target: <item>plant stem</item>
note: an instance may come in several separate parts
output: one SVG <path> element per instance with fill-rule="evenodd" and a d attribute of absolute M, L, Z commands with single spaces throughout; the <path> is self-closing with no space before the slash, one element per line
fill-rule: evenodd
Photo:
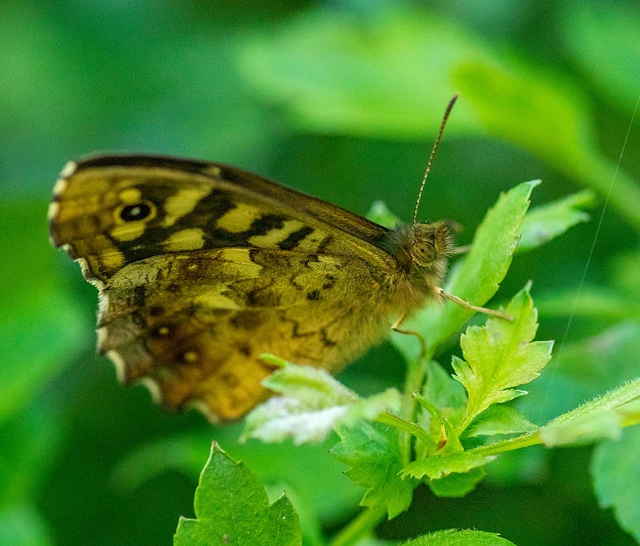
<path fill-rule="evenodd" d="M 488 456 L 522 448 L 543 443 L 540 438 L 539 431 L 531 433 L 494 443 L 487 446 L 482 446 L 468 450 L 467 453 L 479 454 Z"/>
<path fill-rule="evenodd" d="M 404 401 L 401 414 L 405 420 L 411 422 L 415 420 L 417 409 L 417 402 L 412 396 L 414 392 L 420 392 L 425 379 L 425 367 L 424 363 L 430 361 L 433 355 L 433 351 L 428 351 L 426 354 L 409 363 L 404 388 Z M 404 465 L 408 464 L 411 460 L 412 434 L 402 434 L 399 438 L 399 444 L 402 460 Z M 426 442 L 427 446 L 430 443 Z"/>
<path fill-rule="evenodd" d="M 376 420 L 377 421 L 392 426 L 409 434 L 417 438 L 427 445 L 427 446 L 435 451 L 436 447 L 436 443 L 423 428 L 418 425 L 393 414 L 387 412 L 380 415 Z"/>
<path fill-rule="evenodd" d="M 386 514 L 386 509 L 382 506 L 378 506 L 365 509 L 336 535 L 329 544 L 329 546 L 351 546 L 361 539 L 370 535 L 378 524 L 383 520 Z"/>

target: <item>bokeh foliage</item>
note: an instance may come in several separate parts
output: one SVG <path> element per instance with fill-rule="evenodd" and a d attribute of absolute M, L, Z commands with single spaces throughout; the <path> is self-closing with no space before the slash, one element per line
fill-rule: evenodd
<path fill-rule="evenodd" d="M 556 352 L 545 376 L 534 382 L 520 407 L 532 421 L 541 423 L 637 375 L 640 340 L 640 251 L 640 130 L 635 122 L 618 165 L 640 89 L 640 12 L 635 2 L 432 2 L 385 0 L 327 0 L 318 2 L 90 1 L 5 0 L 0 18 L 0 186 L 1 355 L 0 380 L 0 544 L 156 544 L 169 542 L 180 515 L 193 517 L 193 491 L 213 438 L 260 477 L 273 502 L 284 490 L 299 513 L 306 543 L 317 544 L 355 514 L 362 494 L 342 473 L 345 467 L 326 454 L 335 439 L 320 447 L 237 443 L 238 427 L 212 428 L 198 414 L 166 415 L 152 405 L 144 388 L 119 388 L 109 362 L 94 355 L 95 290 L 83 282 L 77 267 L 47 242 L 46 208 L 56 175 L 67 160 L 96 151 L 146 151 L 212 159 L 244 167 L 364 214 L 375 199 L 382 199 L 405 220 L 410 220 L 425 161 L 446 103 L 455 91 L 461 92 L 426 189 L 420 219 L 451 218 L 465 226 L 458 242 L 466 245 L 497 194 L 525 180 L 543 179 L 533 197 L 536 206 L 589 187 L 599 197 L 591 219 L 534 252 L 517 256 L 497 298 L 505 300 L 533 278 L 532 294 L 540 310 L 540 339 L 556 339 Z M 487 466 L 488 480 L 464 499 L 440 499 L 420 487 L 408 512 L 378 528 L 380 536 L 399 539 L 445 528 L 475 528 L 500 534 L 519 546 L 530 544 L 633 544 L 633 540 L 617 526 L 612 511 L 598 509 L 598 501 L 615 509 L 623 525 L 638 538 L 637 504 L 615 506 L 617 482 L 599 471 L 626 464 L 625 449 L 636 452 L 637 433 L 627 432 L 621 442 L 600 445 L 590 467 L 590 448 L 512 453 Z M 399 355 L 387 344 L 375 349 L 343 373 L 340 380 L 365 396 L 399 384 L 404 372 Z M 595 496 L 588 469 L 597 477 Z M 598 230 L 605 199 L 608 207 Z"/>

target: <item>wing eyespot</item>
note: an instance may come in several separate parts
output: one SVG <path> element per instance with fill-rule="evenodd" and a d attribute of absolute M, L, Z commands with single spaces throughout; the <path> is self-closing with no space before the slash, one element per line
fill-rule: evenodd
<path fill-rule="evenodd" d="M 151 203 L 147 201 L 143 201 L 141 202 L 124 206 L 119 211 L 119 218 L 126 222 L 131 222 L 144 220 L 150 217 L 155 210 L 155 206 Z"/>

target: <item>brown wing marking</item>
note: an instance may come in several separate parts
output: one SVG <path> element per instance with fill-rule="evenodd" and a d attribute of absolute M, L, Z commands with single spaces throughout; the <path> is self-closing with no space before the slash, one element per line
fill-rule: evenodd
<path fill-rule="evenodd" d="M 263 352 L 272 353 L 297 363 L 311 365 L 334 371 L 357 356 L 388 329 L 390 320 L 379 300 L 385 294 L 363 261 L 349 260 L 349 275 L 339 274 L 346 264 L 335 257 L 308 256 L 282 251 L 228 249 L 252 254 L 248 263 L 226 263 L 219 260 L 222 251 L 201 251 L 198 256 L 178 255 L 152 258 L 143 264 L 134 264 L 115 275 L 103 293 L 98 346 L 113 359 L 124 382 L 145 380 L 165 406 L 176 409 L 192 403 L 206 409 L 209 417 L 224 420 L 239 418 L 268 395 L 260 383 L 273 369 L 258 357 Z M 174 281 L 159 278 L 162 271 L 191 266 L 196 263 L 199 269 L 198 279 L 179 285 L 175 291 L 162 289 L 162 283 Z M 279 260 L 279 268 L 273 267 L 273 260 Z"/>

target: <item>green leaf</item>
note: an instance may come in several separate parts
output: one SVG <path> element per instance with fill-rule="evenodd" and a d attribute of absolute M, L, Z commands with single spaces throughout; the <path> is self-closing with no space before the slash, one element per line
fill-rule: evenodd
<path fill-rule="evenodd" d="M 520 229 L 521 238 L 517 248 L 517 252 L 525 252 L 543 244 L 564 233 L 571 227 L 579 223 L 588 221 L 590 216 L 581 209 L 594 206 L 595 194 L 589 190 L 585 190 L 551 203 L 533 208 L 526 215 Z"/>
<path fill-rule="evenodd" d="M 229 455 L 234 459 L 241 459 L 265 486 L 270 498 L 276 498 L 283 488 L 296 508 L 301 522 L 304 542 L 315 533 L 308 521 L 316 518 L 325 523 L 333 520 L 340 514 L 348 513 L 354 510 L 362 496 L 362 488 L 355 487 L 343 473 L 344 466 L 334 458 L 326 455 L 336 440 L 319 445 L 265 444 L 255 441 L 240 445 L 237 441 L 240 424 L 217 429 L 215 433 L 217 440 L 222 441 L 229 446 Z M 147 488 L 166 479 L 166 475 L 178 473 L 195 482 L 202 470 L 202 455 L 209 452 L 211 444 L 211 428 L 204 427 L 200 432 L 192 431 L 143 443 L 122 459 L 112 473 L 110 481 L 119 494 L 129 495 L 141 487 Z M 306 472 L 306 468 L 312 468 L 314 472 Z"/>
<path fill-rule="evenodd" d="M 478 467 L 464 473 L 453 473 L 439 479 L 427 481 L 427 485 L 436 496 L 450 498 L 457 498 L 465 496 L 475 489 L 476 485 L 484 478 L 486 474 L 483 467 Z"/>
<path fill-rule="evenodd" d="M 373 221 L 388 228 L 393 228 L 403 223 L 395 214 L 391 212 L 383 201 L 377 200 L 372 205 L 366 216 L 368 219 Z"/>
<path fill-rule="evenodd" d="M 458 429 L 462 431 L 478 415 L 492 405 L 510 400 L 525 393 L 512 388 L 530 382 L 538 376 L 541 369 L 550 361 L 552 342 L 532 342 L 537 330 L 537 313 L 527 287 L 513 297 L 505 312 L 515 318 L 513 322 L 497 318 L 490 318 L 484 327 L 470 326 L 461 339 L 461 345 L 466 361 L 453 357 L 454 377 L 464 385 L 469 397 L 465 418 Z"/>
<path fill-rule="evenodd" d="M 424 366 L 425 383 L 421 395 L 417 394 L 413 395 L 421 408 L 417 418 L 420 426 L 428 431 L 429 435 L 433 438 L 436 449 L 438 444 L 444 440 L 442 428 L 444 425 L 447 441 L 446 450 L 454 449 L 459 446 L 458 435 L 451 423 L 459 421 L 463 416 L 467 400 L 466 393 L 463 386 L 458 382 L 438 363 L 434 361 L 428 361 Z M 421 446 L 417 445 L 415 450 L 419 458 L 426 456 L 429 450 L 427 445 Z"/>
<path fill-rule="evenodd" d="M 617 389 L 582 405 L 575 409 L 556 418 L 540 430 L 539 434 L 543 443 L 548 446 L 555 446 L 591 442 L 603 438 L 618 439 L 621 435 L 621 427 L 640 423 L 640 377 L 623 385 Z"/>
<path fill-rule="evenodd" d="M 567 54 L 571 56 L 583 73 L 591 80 L 602 96 L 625 113 L 630 113 L 634 109 L 638 94 L 638 81 L 640 81 L 640 45 L 637 39 L 637 26 L 638 16 L 637 7 L 633 4 L 617 3 L 605 4 L 584 2 L 568 2 L 562 6 L 566 8 L 560 19 L 562 32 Z"/>
<path fill-rule="evenodd" d="M 636 316 L 640 311 L 640 252 L 636 251 L 624 252 L 617 255 L 613 258 L 613 284 L 623 290 L 625 295 L 632 297 L 636 306 Z"/>
<path fill-rule="evenodd" d="M 468 472 L 475 468 L 483 466 L 495 459 L 495 456 L 488 456 L 476 454 L 469 452 L 461 452 L 445 456 L 437 456 L 429 457 L 415 461 L 402 468 L 401 473 L 402 478 L 408 477 L 412 477 L 416 479 L 421 479 L 426 476 L 430 479 L 435 480 L 445 477 L 453 473 L 463 473 Z"/>
<path fill-rule="evenodd" d="M 640 541 L 640 471 L 640 427 L 634 427 L 625 430 L 620 441 L 606 441 L 597 446 L 594 452 L 591 468 L 595 492 L 600 505 L 604 508 L 613 508 L 615 516 L 621 527 L 634 536 L 635 540 Z"/>
<path fill-rule="evenodd" d="M 174 539 L 175 546 L 210 545 L 232 545 L 267 544 L 302 545 L 300 525 L 297 514 L 285 494 L 269 506 L 267 495 L 261 484 L 242 462 L 235 462 L 213 441 L 209 459 L 202 472 L 195 496 L 194 504 L 196 519 L 180 518 Z"/>
<path fill-rule="evenodd" d="M 404 481 L 397 475 L 402 466 L 401 457 L 398 441 L 398 433 L 396 429 L 375 423 L 361 421 L 353 426 L 339 427 L 338 431 L 341 441 L 332 448 L 331 452 L 337 459 L 351 467 L 345 474 L 357 484 L 368 488 L 360 504 L 370 508 L 383 505 L 390 520 L 408 508 L 411 502 L 414 485 L 410 480 Z"/>
<path fill-rule="evenodd" d="M 524 417 L 520 411 L 512 406 L 493 406 L 480 413 L 465 430 L 464 437 L 472 437 L 496 435 L 502 435 L 533 432 L 539 428 Z"/>
<path fill-rule="evenodd" d="M 531 385 L 528 395 L 518 401 L 518 406 L 533 422 L 548 422 L 552 419 L 575 408 L 582 403 L 637 377 L 638 373 L 637 356 L 640 352 L 640 323 L 629 321 L 617 324 L 602 331 L 596 336 L 571 343 L 566 343 L 553 361 L 553 373 L 545 373 Z"/>
<path fill-rule="evenodd" d="M 0 495 L 0 509 L 30 502 L 39 496 L 51 478 L 52 468 L 57 463 L 66 435 L 65 422 L 56 406 L 58 401 L 42 400 L 29 406 L 21 412 L 3 421 L 0 425 Z"/>
<path fill-rule="evenodd" d="M 0 327 L 3 331 L 0 346 L 2 361 L 0 368 L 0 421 L 18 413 L 35 397 L 41 394 L 42 388 L 66 366 L 70 364 L 90 339 L 87 334 L 90 330 L 76 299 L 61 285 L 56 265 L 56 253 L 49 243 L 44 230 L 43 222 L 46 217 L 46 203 L 31 204 L 0 203 L 0 230 L 4 235 L 0 240 L 0 255 L 9 257 L 15 255 L 16 249 L 20 249 L 20 255 L 30 259 L 12 259 L 0 260 L 0 276 L 3 291 L 0 300 Z M 25 289 L 25 279 L 29 279 L 28 289 Z"/>
<path fill-rule="evenodd" d="M 447 129 L 449 135 L 493 135 L 520 146 L 556 169 L 604 195 L 609 193 L 610 181 L 615 178 L 616 184 L 609 196 L 609 203 L 636 228 L 640 227 L 640 189 L 636 181 L 599 152 L 596 144 L 594 116 L 583 92 L 567 78 L 540 63 L 526 63 L 511 51 L 500 51 L 466 30 L 434 17 L 425 10 L 407 8 L 405 3 L 392 3 L 384 12 L 372 11 L 371 16 L 351 14 L 345 10 L 317 9 L 292 19 L 278 32 L 252 37 L 241 59 L 243 73 L 256 91 L 272 102 L 285 105 L 291 123 L 305 132 L 310 131 L 403 139 L 432 136 L 440 122 L 443 108 L 456 91 L 462 94 Z M 589 37 L 599 44 L 607 34 L 594 34 Z M 625 90 L 635 97 L 636 89 L 633 84 Z M 637 78 L 628 73 L 626 82 L 636 82 Z M 634 34 L 630 25 L 624 25 L 628 32 Z M 597 71 L 602 62 L 591 66 Z M 603 59 L 619 55 L 608 53 Z"/>
<path fill-rule="evenodd" d="M 527 182 L 518 185 L 506 193 L 501 195 L 494 207 L 490 209 L 476 232 L 469 254 L 453 270 L 445 287 L 445 291 L 481 307 L 496 293 L 510 265 L 519 237 L 518 232 L 529 205 L 531 192 L 538 182 Z M 423 332 L 430 351 L 460 329 L 463 325 L 474 313 L 452 302 L 447 302 L 438 306 L 432 306 L 416 314 L 415 318 L 409 321 L 407 328 Z M 407 335 L 398 335 L 391 339 L 410 361 L 417 357 L 417 344 L 408 346 Z"/>
<path fill-rule="evenodd" d="M 422 393 L 423 397 L 428 400 L 436 406 L 443 416 L 453 420 L 467 404 L 467 396 L 464 387 L 457 381 L 438 363 L 434 361 L 429 361 L 425 366 L 425 382 Z"/>
<path fill-rule="evenodd" d="M 589 318 L 600 321 L 619 321 L 638 316 L 640 305 L 637 299 L 631 298 L 625 293 L 607 286 L 585 286 L 578 293 L 575 287 L 568 290 L 556 290 L 543 293 L 536 298 L 536 302 L 540 315 L 544 317 L 563 317 L 572 316 L 576 318 Z"/>
<path fill-rule="evenodd" d="M 513 543 L 501 537 L 496 533 L 490 533 L 482 531 L 472 530 L 460 530 L 451 529 L 434 532 L 405 542 L 402 546 L 506 546 L 513 545 Z"/>
<path fill-rule="evenodd" d="M 242 439 L 257 438 L 265 442 L 280 442 L 290 437 L 295 444 L 323 441 L 334 427 L 340 424 L 351 424 L 360 419 L 374 420 L 381 414 L 391 410 L 396 411 L 400 405 L 400 394 L 393 388 L 363 400 L 323 370 L 310 367 L 288 364 L 283 368 L 275 371 L 262 382 L 266 387 L 284 396 L 273 397 L 252 411 L 245 420 L 245 429 Z"/>
<path fill-rule="evenodd" d="M 307 366 L 299 366 L 270 355 L 263 355 L 272 363 L 279 363 L 280 368 L 263 380 L 263 385 L 275 392 L 288 396 L 294 397 L 309 407 L 318 406 L 322 407 L 330 403 L 336 405 L 347 404 L 358 400 L 358 395 L 343 385 L 324 370 Z"/>
<path fill-rule="evenodd" d="M 10 314 L 2 323 L 2 352 L 3 364 L 0 368 L 0 420 L 8 418 L 26 406 L 33 397 L 39 395 L 43 387 L 65 367 L 72 363 L 78 351 L 78 346 L 83 347 L 86 340 L 87 326 L 86 321 L 75 302 L 63 291 L 41 299 L 31 305 L 22 307 L 18 315 Z"/>
<path fill-rule="evenodd" d="M 28 504 L 21 504 L 0 510 L 0 544 L 15 546 L 47 546 L 55 544 L 52 533 L 45 519 L 36 506 Z"/>

